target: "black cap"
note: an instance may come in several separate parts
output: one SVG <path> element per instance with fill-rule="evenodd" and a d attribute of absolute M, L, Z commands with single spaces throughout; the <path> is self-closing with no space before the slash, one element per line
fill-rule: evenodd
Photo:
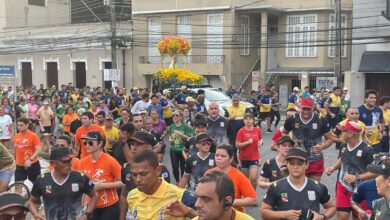
<path fill-rule="evenodd" d="M 287 160 L 293 158 L 297 158 L 302 160 L 307 161 L 307 152 L 304 150 L 300 148 L 296 147 L 295 147 L 291 149 L 290 149 L 286 157 Z"/>
<path fill-rule="evenodd" d="M 283 136 L 279 138 L 277 144 L 279 145 L 285 142 L 290 142 L 294 147 L 295 143 L 291 138 L 292 137 L 287 136 Z"/>
<path fill-rule="evenodd" d="M 213 139 L 206 133 L 201 133 L 197 135 L 196 135 L 195 139 L 195 143 L 197 144 L 201 142 L 206 140 L 213 141 Z"/>
<path fill-rule="evenodd" d="M 367 168 L 369 172 L 374 173 L 380 175 L 390 176 L 390 159 L 388 158 L 384 160 L 382 164 L 376 165 L 368 165 Z"/>
<path fill-rule="evenodd" d="M 50 156 L 50 160 L 65 161 L 67 161 L 74 157 L 73 151 L 68 148 L 64 147 L 54 147 L 51 149 Z"/>
<path fill-rule="evenodd" d="M 158 144 L 158 142 L 157 140 L 152 134 L 145 131 L 137 131 L 139 132 L 135 132 L 133 136 L 128 140 L 131 141 L 135 141 L 139 143 L 142 143 L 151 144 L 149 145 L 154 146 Z"/>
<path fill-rule="evenodd" d="M 104 137 L 100 132 L 96 131 L 92 131 L 88 132 L 84 137 L 81 137 L 81 139 L 96 140 L 101 141 L 105 139 Z"/>
<path fill-rule="evenodd" d="M 249 113 L 245 113 L 244 118 L 248 117 L 252 117 L 252 119 L 256 119 L 255 118 L 253 114 L 248 112 Z"/>
<path fill-rule="evenodd" d="M 195 119 L 193 125 L 194 123 L 194 127 L 198 126 L 199 125 L 203 125 L 207 127 L 208 124 L 206 120 L 202 119 Z"/>

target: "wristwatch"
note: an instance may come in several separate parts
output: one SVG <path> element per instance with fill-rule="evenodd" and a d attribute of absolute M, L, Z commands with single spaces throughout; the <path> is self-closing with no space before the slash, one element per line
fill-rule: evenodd
<path fill-rule="evenodd" d="M 86 215 L 87 219 L 92 219 L 92 213 L 87 211 L 83 211 L 83 214 Z"/>

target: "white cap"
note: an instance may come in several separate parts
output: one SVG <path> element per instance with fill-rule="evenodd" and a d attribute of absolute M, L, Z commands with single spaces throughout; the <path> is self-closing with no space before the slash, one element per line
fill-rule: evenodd
<path fill-rule="evenodd" d="M 349 88 L 345 87 L 344 86 L 343 91 L 348 90 L 348 89 Z"/>

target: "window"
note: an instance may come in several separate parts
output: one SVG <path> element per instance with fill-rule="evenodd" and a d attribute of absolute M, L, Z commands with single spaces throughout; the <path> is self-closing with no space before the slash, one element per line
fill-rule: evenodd
<path fill-rule="evenodd" d="M 245 15 L 242 15 L 241 18 L 241 34 L 240 32 L 241 38 L 240 36 L 241 42 L 240 51 L 240 55 L 249 55 L 250 53 L 250 20 L 249 16 Z"/>
<path fill-rule="evenodd" d="M 161 22 L 160 17 L 149 17 L 148 20 L 148 41 L 149 49 L 148 47 L 149 58 L 149 62 L 152 63 L 160 63 L 161 61 L 160 54 L 158 49 L 156 46 L 160 40 L 161 38 Z"/>
<path fill-rule="evenodd" d="M 386 18 L 390 20 L 390 0 L 386 0 L 386 10 L 385 15 L 386 13 Z"/>
<path fill-rule="evenodd" d="M 316 56 L 317 32 L 317 15 L 303 15 L 301 16 L 287 16 L 286 37 L 286 57 L 314 57 Z"/>
<path fill-rule="evenodd" d="M 347 44 L 346 46 L 347 41 L 344 39 L 347 39 L 347 30 L 341 30 L 341 36 L 342 40 L 341 41 L 343 45 L 341 48 L 341 55 L 342 57 L 346 57 L 347 55 Z M 335 40 L 336 40 L 336 31 L 329 31 L 329 45 L 333 45 L 337 43 Z M 329 21 L 330 21 L 329 25 L 329 29 L 331 30 L 335 28 L 335 23 L 334 25 L 335 20 L 335 16 L 334 15 L 330 15 L 330 17 Z M 347 15 L 342 15 L 341 18 L 341 28 L 347 28 Z M 330 57 L 334 57 L 335 55 L 335 46 L 329 46 L 328 49 L 328 56 Z"/>
<path fill-rule="evenodd" d="M 185 37 L 191 42 L 192 27 L 191 24 L 191 17 L 189 16 L 178 16 L 177 19 L 177 33 L 179 36 L 183 36 Z M 184 58 L 186 63 L 191 63 L 191 57 L 189 56 L 185 59 L 184 57 L 178 57 L 177 63 L 184 63 Z M 188 54 L 188 55 L 191 55 L 191 49 Z"/>
<path fill-rule="evenodd" d="M 207 63 L 219 63 L 223 54 L 223 14 L 208 14 L 207 17 Z"/>
<path fill-rule="evenodd" d="M 46 7 L 47 2 L 45 1 L 47 0 L 28 0 L 28 4 L 30 5 L 41 6 Z"/>

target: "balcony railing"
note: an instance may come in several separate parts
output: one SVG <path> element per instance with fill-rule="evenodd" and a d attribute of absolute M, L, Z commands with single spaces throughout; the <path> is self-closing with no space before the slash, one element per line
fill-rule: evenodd
<path fill-rule="evenodd" d="M 178 64 L 223 64 L 225 61 L 225 55 L 213 55 L 209 56 L 205 55 L 191 55 L 187 56 L 178 56 L 176 62 Z M 142 64 L 161 64 L 161 63 L 169 65 L 171 61 L 171 57 L 151 56 L 140 56 L 139 59 L 139 63 Z"/>

